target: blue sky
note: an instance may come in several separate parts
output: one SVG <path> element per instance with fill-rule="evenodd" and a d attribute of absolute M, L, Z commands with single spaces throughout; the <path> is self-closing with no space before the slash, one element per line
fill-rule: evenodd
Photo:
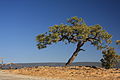
<path fill-rule="evenodd" d="M 113 41 L 120 39 L 120 1 L 118 0 L 0 0 L 0 57 L 5 57 L 5 62 L 15 62 L 19 63 L 26 62 L 66 62 L 72 54 L 76 47 L 76 46 L 72 44 L 68 45 L 65 45 L 61 43 L 56 44 L 52 45 L 45 49 L 39 50 L 37 49 L 36 44 L 35 38 L 37 35 L 45 32 L 48 31 L 48 27 L 57 24 L 66 23 L 66 19 L 75 16 L 82 17 L 88 25 L 100 24 L 106 30 L 111 34 L 113 35 Z M 80 52 L 80 53 L 75 60 L 75 61 L 80 62 L 94 62 L 99 61 L 102 56 L 99 50 L 98 52 L 95 47 L 88 45 L 90 44 L 86 44 L 83 48 L 87 49 L 86 50 L 85 52 Z"/>

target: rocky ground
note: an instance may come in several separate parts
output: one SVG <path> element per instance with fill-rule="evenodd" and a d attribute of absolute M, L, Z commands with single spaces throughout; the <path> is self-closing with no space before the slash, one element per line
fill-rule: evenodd
<path fill-rule="evenodd" d="M 13 70 L 15 69 L 7 70 L 4 71 L 15 74 L 31 75 L 32 76 L 42 77 L 52 79 L 56 79 L 71 80 L 120 80 L 120 69 L 110 69 L 98 68 L 94 68 L 82 66 L 78 66 L 64 67 L 51 67 L 45 66 L 41 66 L 39 67 L 25 68 L 19 69 Z"/>

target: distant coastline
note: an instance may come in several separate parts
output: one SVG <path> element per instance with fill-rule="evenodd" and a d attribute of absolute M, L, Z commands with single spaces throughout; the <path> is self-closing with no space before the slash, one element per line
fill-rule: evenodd
<path fill-rule="evenodd" d="M 4 66 L 3 68 L 9 68 L 11 66 L 13 68 L 19 68 L 30 67 L 43 66 L 49 66 L 56 67 L 57 65 L 57 67 L 61 66 L 65 66 L 65 63 L 61 62 L 47 62 L 45 63 L 14 63 L 17 65 L 12 65 L 14 64 Z M 70 65 L 71 66 L 89 66 L 102 67 L 100 62 L 75 62 Z M 116 68 L 120 68 L 120 63 L 115 67 Z"/>

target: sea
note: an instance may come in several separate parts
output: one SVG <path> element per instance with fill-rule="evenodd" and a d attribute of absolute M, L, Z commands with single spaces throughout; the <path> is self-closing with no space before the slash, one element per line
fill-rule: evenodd
<path fill-rule="evenodd" d="M 14 63 L 7 65 L 1 67 L 5 69 L 11 68 L 18 69 L 19 68 L 32 67 L 44 66 L 48 66 L 57 67 L 65 66 L 65 63 L 59 63 L 55 62 L 57 63 L 53 62 L 55 63 L 51 62 L 52 63 L 48 62 L 50 63 Z M 68 66 L 83 66 L 96 67 L 102 67 L 100 62 L 75 62 L 70 65 Z M 115 65 L 115 68 L 120 68 L 120 63 L 118 63 L 116 67 Z"/>

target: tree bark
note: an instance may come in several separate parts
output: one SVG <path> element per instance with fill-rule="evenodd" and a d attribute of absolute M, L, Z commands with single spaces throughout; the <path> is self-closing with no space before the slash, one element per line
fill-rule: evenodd
<path fill-rule="evenodd" d="M 71 64 L 74 60 L 78 54 L 80 50 L 84 50 L 83 49 L 79 49 L 84 45 L 84 43 L 80 43 L 80 41 L 77 45 L 77 47 L 75 51 L 66 64 L 65 63 L 66 66 Z"/>

